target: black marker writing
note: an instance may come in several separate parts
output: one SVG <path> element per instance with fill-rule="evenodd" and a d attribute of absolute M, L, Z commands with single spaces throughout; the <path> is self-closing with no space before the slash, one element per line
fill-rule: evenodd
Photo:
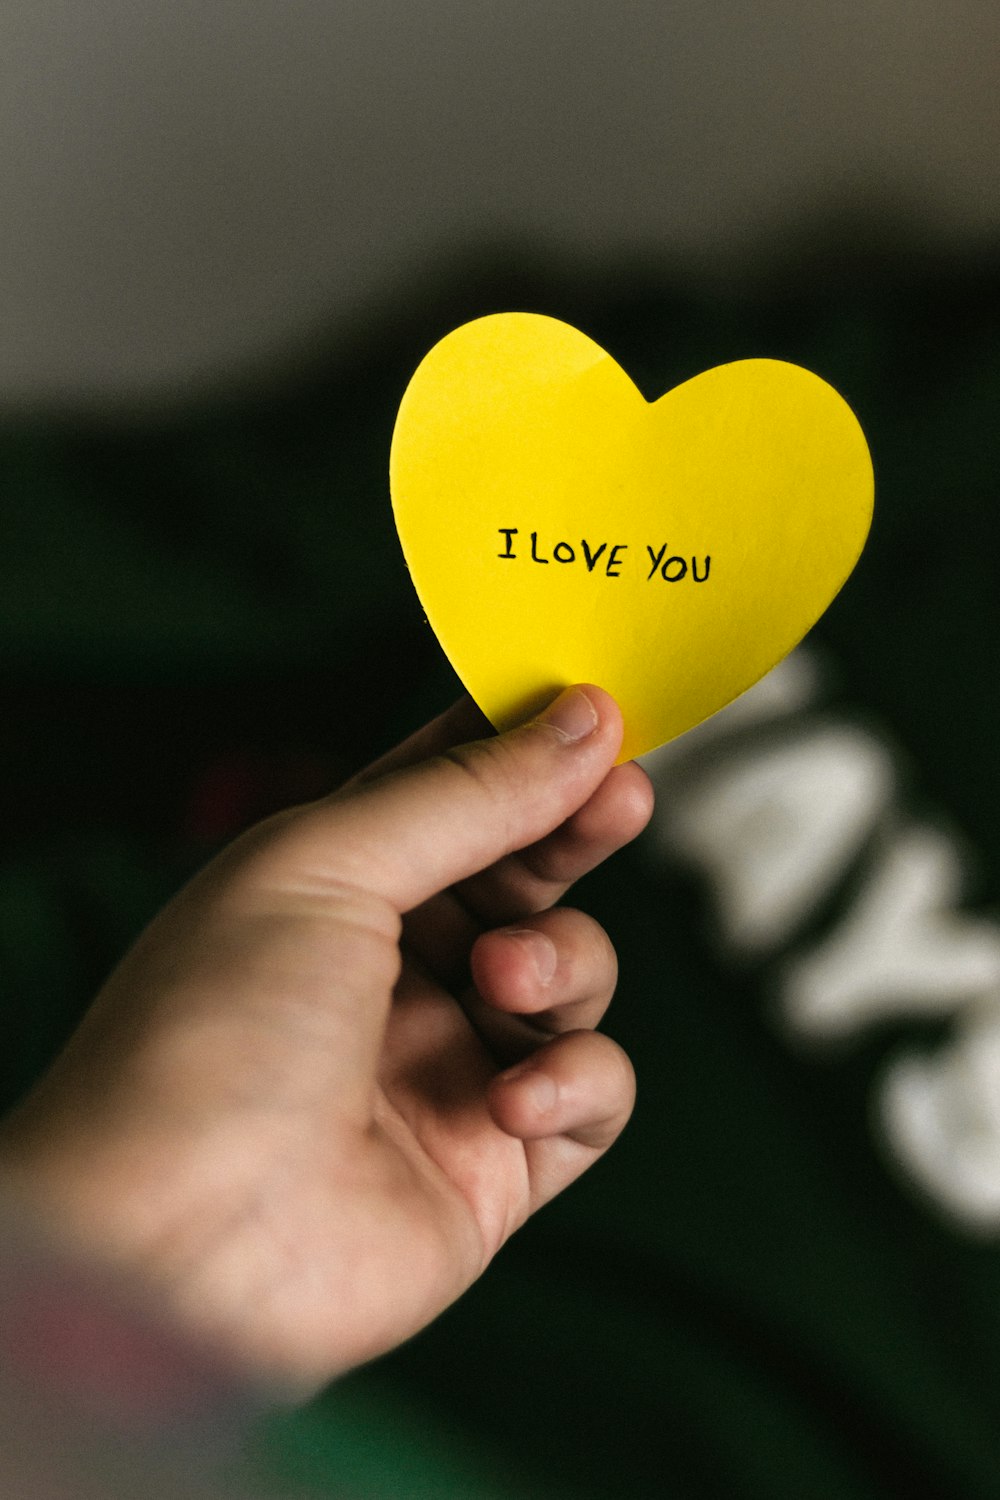
<path fill-rule="evenodd" d="M 580 538 L 579 547 L 564 538 L 552 545 L 551 556 L 545 556 L 539 545 L 539 531 L 531 531 L 530 536 L 530 562 L 546 566 L 552 561 L 562 565 L 570 565 L 582 560 L 588 574 L 594 573 L 603 557 L 605 577 L 620 578 L 627 565 L 626 554 L 630 544 L 603 541 L 595 546 L 585 538 Z M 706 582 L 710 577 L 711 556 L 706 554 L 702 560 L 695 556 L 668 555 L 668 543 L 661 544 L 657 549 L 645 543 L 650 567 L 645 580 L 649 582 L 658 574 L 665 583 L 676 583 L 688 578 L 697 583 Z M 504 550 L 496 555 L 503 560 L 517 560 L 513 538 L 519 534 L 519 527 L 497 527 L 499 536 L 504 537 Z"/>
<path fill-rule="evenodd" d="M 663 544 L 656 554 L 650 544 L 645 545 L 651 561 L 651 567 L 646 579 L 648 583 L 658 571 L 664 581 L 673 583 L 682 580 L 688 574 L 688 560 L 678 555 L 665 556 L 668 544 Z M 711 555 L 706 555 L 704 561 L 704 573 L 699 576 L 697 557 L 690 557 L 691 576 L 695 582 L 704 582 L 709 578 L 711 559 Z"/>
<path fill-rule="evenodd" d="M 620 576 L 620 564 L 618 561 L 618 554 L 627 550 L 627 544 L 614 544 L 608 558 L 606 573 L 609 578 L 615 578 Z M 616 565 L 617 562 L 619 567 L 619 572 L 612 572 L 612 568 Z"/>
<path fill-rule="evenodd" d="M 587 541 L 581 538 L 581 544 L 588 572 L 592 572 L 601 555 L 605 550 L 607 546 L 607 542 L 602 542 L 593 554 L 590 551 Z"/>

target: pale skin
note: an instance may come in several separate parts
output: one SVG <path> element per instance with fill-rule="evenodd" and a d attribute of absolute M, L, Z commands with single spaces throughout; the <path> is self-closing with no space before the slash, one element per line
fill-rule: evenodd
<path fill-rule="evenodd" d="M 430 1321 L 476 1279 L 513 1231 L 589 1166 L 617 1137 L 633 1108 L 634 1074 L 625 1053 L 596 1028 L 616 986 L 615 950 L 596 921 L 557 903 L 573 882 L 641 831 L 652 811 L 650 784 L 636 764 L 614 765 L 621 738 L 620 713 L 605 692 L 590 686 L 562 694 L 537 721 L 501 736 L 483 738 L 485 723 L 469 703 L 458 705 L 333 796 L 267 820 L 231 845 L 164 909 L 111 977 L 64 1053 L 0 1133 L 0 1165 L 9 1190 L 59 1236 L 148 1289 L 161 1311 L 249 1373 L 304 1397 L 329 1378 L 398 1344 Z"/>

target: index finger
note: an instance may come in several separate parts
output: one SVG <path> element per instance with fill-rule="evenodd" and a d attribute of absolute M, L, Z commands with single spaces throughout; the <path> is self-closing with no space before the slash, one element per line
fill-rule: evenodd
<path fill-rule="evenodd" d="M 351 785 L 294 815 L 277 831 L 268 857 L 271 878 L 293 882 L 299 890 L 346 885 L 381 896 L 404 913 L 460 880 L 543 838 L 586 802 L 613 765 L 621 743 L 622 721 L 616 703 L 599 688 L 589 686 L 565 690 L 537 719 L 502 735 L 453 748 L 430 758 Z"/>

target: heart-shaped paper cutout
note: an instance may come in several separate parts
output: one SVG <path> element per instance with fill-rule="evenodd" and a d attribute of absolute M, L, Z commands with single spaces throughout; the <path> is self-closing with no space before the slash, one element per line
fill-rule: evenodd
<path fill-rule="evenodd" d="M 870 527 L 873 497 L 872 465 L 862 429 L 845 401 L 819 377 L 793 364 L 756 358 L 712 368 L 649 404 L 612 357 L 575 328 L 544 316 L 516 313 L 486 317 L 456 329 L 428 352 L 403 395 L 391 447 L 391 486 L 396 522 L 407 564 L 430 623 L 463 683 L 498 730 L 524 720 L 570 682 L 597 682 L 618 700 L 626 722 L 622 759 L 643 753 L 702 721 L 747 689 L 793 648 L 829 605 L 856 563 Z"/>

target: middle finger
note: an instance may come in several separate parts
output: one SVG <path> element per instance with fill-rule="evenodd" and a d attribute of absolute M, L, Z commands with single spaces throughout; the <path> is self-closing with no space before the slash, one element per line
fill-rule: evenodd
<path fill-rule="evenodd" d="M 612 943 L 598 923 L 582 912 L 561 907 L 532 917 L 516 928 L 498 929 L 483 934 L 473 946 L 471 957 L 472 984 L 462 996 L 463 1009 L 497 1064 L 504 1068 L 526 1057 L 553 1035 L 595 1028 L 607 1009 L 617 981 L 617 959 Z"/>

